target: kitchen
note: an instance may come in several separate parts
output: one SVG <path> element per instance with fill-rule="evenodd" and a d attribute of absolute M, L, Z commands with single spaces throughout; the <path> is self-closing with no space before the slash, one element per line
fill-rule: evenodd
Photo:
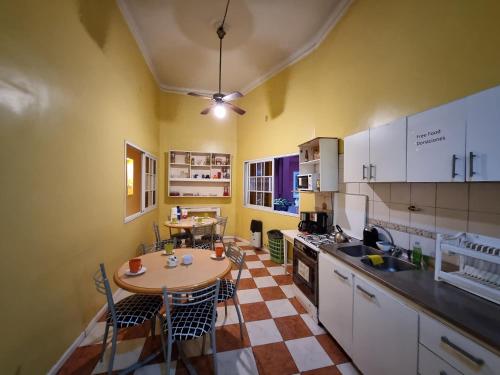
<path fill-rule="evenodd" d="M 2 230 L 4 264 L 2 295 L 8 302 L 1 314 L 9 347 L 0 352 L 1 373 L 105 373 L 105 366 L 99 360 L 104 327 L 99 315 L 106 301 L 96 292 L 91 276 L 102 262 L 110 275 L 155 240 L 154 224 L 158 224 L 160 238 L 169 240 L 173 208 L 185 208 L 202 221 L 214 216 L 228 217 L 223 240 L 238 245 L 247 256 L 238 291 L 243 323 L 238 320 L 236 305 L 228 305 L 227 322 L 216 327 L 219 373 L 305 374 L 499 374 L 498 250 L 500 234 L 499 101 L 500 34 L 498 1 L 467 2 L 314 0 L 314 5 L 233 0 L 229 5 L 220 63 L 218 29 L 227 1 L 55 1 L 40 5 L 5 0 L 0 7 L 2 38 L 0 114 L 2 121 L 3 221 Z M 161 348 L 159 334 L 149 337 L 135 327 L 119 335 L 115 371 Z M 210 102 L 186 93 L 209 94 L 235 91 L 245 95 L 227 104 L 226 118 L 200 114 Z M 285 252 L 272 261 L 267 231 L 282 230 Z M 199 373 L 212 372 L 212 356 L 194 350 L 188 354 Z M 157 373 L 166 369 L 162 358 L 135 373 Z M 261 221 L 260 240 L 250 228 L 253 220 Z M 148 170 L 127 181 L 134 173 L 143 160 Z M 230 103 L 245 111 L 244 116 L 230 109 Z M 110 279 L 113 294 L 122 290 Z M 187 371 L 178 360 L 177 373 Z M 225 316 L 224 306 L 218 307 L 220 319 Z"/>

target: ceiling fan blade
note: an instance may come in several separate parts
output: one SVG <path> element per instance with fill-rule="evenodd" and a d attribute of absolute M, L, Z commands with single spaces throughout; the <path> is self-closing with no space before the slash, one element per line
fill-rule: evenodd
<path fill-rule="evenodd" d="M 213 107 L 214 106 L 209 106 L 211 107 L 208 107 L 201 111 L 200 114 L 205 115 L 206 115 L 210 112 Z"/>
<path fill-rule="evenodd" d="M 238 98 L 243 97 L 243 96 L 244 95 L 237 91 L 235 91 L 231 93 L 224 96 L 222 99 L 227 102 L 230 101 L 234 100 Z"/>
<path fill-rule="evenodd" d="M 239 107 L 233 104 L 228 102 L 224 102 L 227 106 L 235 112 L 239 114 L 240 115 L 242 115 L 246 113 L 246 111 Z"/>
<path fill-rule="evenodd" d="M 194 96 L 194 97 L 198 97 L 206 99 L 212 99 L 212 96 L 201 94 L 193 92 L 188 92 L 187 95 Z"/>

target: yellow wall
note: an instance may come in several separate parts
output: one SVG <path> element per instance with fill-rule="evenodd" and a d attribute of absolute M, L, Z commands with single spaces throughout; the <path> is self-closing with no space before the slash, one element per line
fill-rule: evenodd
<path fill-rule="evenodd" d="M 369 127 L 379 125 L 404 115 L 418 112 L 500 83 L 500 23 L 497 18 L 500 13 L 500 1 L 494 0 L 467 1 L 356 0 L 343 18 L 318 49 L 296 64 L 286 69 L 241 99 L 239 104 L 249 112 L 238 120 L 238 181 L 243 177 L 241 166 L 244 160 L 297 151 L 296 145 L 316 136 L 343 137 Z M 264 229 L 295 227 L 297 221 L 284 216 L 243 208 L 243 191 L 237 189 L 236 208 L 238 213 L 237 234 L 248 238 L 250 219 L 255 218 L 264 220 Z M 301 194 L 301 206 L 311 209 L 314 205 L 311 195 Z"/>
<path fill-rule="evenodd" d="M 167 192 L 166 167 L 168 163 L 168 150 L 177 150 L 230 153 L 233 158 L 232 162 L 234 167 L 236 150 L 236 137 L 237 127 L 235 114 L 229 113 L 225 119 L 220 120 L 211 115 L 203 116 L 198 113 L 210 103 L 205 100 L 184 95 L 177 94 L 161 93 L 159 104 L 160 132 L 160 152 L 159 175 L 160 201 L 159 222 L 164 222 L 170 214 L 171 207 L 179 205 L 196 206 L 216 206 L 221 208 L 221 215 L 228 216 L 226 235 L 233 235 L 235 230 L 235 212 L 234 197 L 224 198 L 169 198 Z M 233 171 L 233 196 L 235 193 L 235 177 Z M 164 235 L 168 233 L 166 229 L 162 228 Z"/>
<path fill-rule="evenodd" d="M 82 331 L 105 301 L 94 289 L 92 277 L 100 262 L 104 262 L 111 274 L 118 265 L 134 254 L 139 243 L 152 240 L 152 221 L 157 219 L 157 210 L 127 224 L 123 223 L 125 206 L 124 141 L 129 140 L 153 153 L 158 151 L 158 121 L 155 108 L 158 90 L 130 33 L 113 0 L 69 0 L 31 1 L 3 0 L 0 4 L 0 155 L 1 186 L 0 205 L 2 212 L 0 228 L 1 268 L 0 274 L 2 338 L 0 346 L 0 374 L 41 374 L 48 370 Z"/>

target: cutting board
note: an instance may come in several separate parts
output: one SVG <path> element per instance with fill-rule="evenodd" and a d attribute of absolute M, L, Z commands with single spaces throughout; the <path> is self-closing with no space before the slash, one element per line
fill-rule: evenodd
<path fill-rule="evenodd" d="M 364 227 L 366 223 L 367 213 L 367 195 L 359 195 L 340 193 L 334 193 L 334 225 L 339 225 L 346 234 L 357 239 L 362 239 Z"/>

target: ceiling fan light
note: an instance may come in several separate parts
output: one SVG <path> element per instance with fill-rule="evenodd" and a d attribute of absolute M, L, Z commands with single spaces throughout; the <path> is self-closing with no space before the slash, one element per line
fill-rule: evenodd
<path fill-rule="evenodd" d="M 223 104 L 219 103 L 214 108 L 214 114 L 217 118 L 222 119 L 225 117 L 227 112 L 225 107 Z"/>

